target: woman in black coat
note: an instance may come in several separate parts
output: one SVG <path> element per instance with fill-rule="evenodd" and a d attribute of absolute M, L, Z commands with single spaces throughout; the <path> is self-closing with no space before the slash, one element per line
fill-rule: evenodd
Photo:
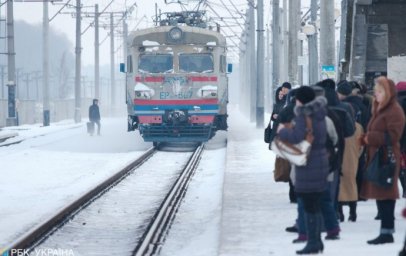
<path fill-rule="evenodd" d="M 296 102 L 294 124 L 293 128 L 288 128 L 280 127 L 278 133 L 280 139 L 293 144 L 297 144 L 305 139 L 307 130 L 306 123 L 306 116 L 310 118 L 312 122 L 312 133 L 315 135 L 307 161 L 306 166 L 295 166 L 295 190 L 297 194 L 303 202 L 305 213 L 305 219 L 308 241 L 305 247 L 296 254 L 312 254 L 322 252 L 324 248 L 321 238 L 321 227 L 322 223 L 321 206 L 321 200 L 323 192 L 327 189 L 327 177 L 329 170 L 328 156 L 326 148 L 327 130 L 325 118 L 327 114 L 327 100 L 323 97 L 315 97 L 315 92 L 310 87 L 302 86 L 295 92 Z"/>

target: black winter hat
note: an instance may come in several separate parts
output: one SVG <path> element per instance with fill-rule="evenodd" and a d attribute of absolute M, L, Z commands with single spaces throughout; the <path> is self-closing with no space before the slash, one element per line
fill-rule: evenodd
<path fill-rule="evenodd" d="M 329 79 L 325 79 L 325 80 L 318 82 L 316 85 L 321 87 L 325 89 L 330 89 L 335 90 L 336 85 L 334 81 L 335 80 Z"/>
<path fill-rule="evenodd" d="M 352 85 L 347 81 L 343 81 L 339 83 L 337 87 L 337 92 L 341 94 L 342 95 L 348 96 L 349 95 L 352 93 L 352 89 L 353 89 Z"/>
<path fill-rule="evenodd" d="M 281 87 L 284 88 L 286 88 L 290 90 L 292 87 L 290 83 L 288 82 L 284 82 Z"/>
<path fill-rule="evenodd" d="M 308 86 L 300 86 L 296 91 L 295 95 L 297 100 L 299 100 L 302 104 L 306 104 L 309 102 L 310 102 L 316 98 L 315 93 L 313 89 Z"/>

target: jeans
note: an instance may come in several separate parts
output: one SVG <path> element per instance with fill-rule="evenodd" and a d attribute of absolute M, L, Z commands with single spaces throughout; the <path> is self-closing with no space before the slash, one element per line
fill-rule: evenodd
<path fill-rule="evenodd" d="M 395 208 L 396 200 L 377 200 L 378 210 L 380 214 L 381 220 L 381 234 L 390 234 L 394 233 L 394 212 Z"/>
<path fill-rule="evenodd" d="M 320 194 L 319 205 L 319 210 L 321 211 L 324 221 L 324 225 L 327 231 L 339 229 L 339 226 L 335 211 L 331 197 L 330 190 L 327 190 Z M 298 214 L 297 225 L 299 234 L 306 234 L 305 219 L 305 208 L 303 199 L 299 194 L 298 201 Z"/>

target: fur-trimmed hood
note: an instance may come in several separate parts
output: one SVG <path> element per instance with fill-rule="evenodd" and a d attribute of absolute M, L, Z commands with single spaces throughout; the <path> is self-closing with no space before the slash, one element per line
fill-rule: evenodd
<path fill-rule="evenodd" d="M 318 96 L 312 101 L 302 106 L 296 106 L 294 110 L 296 116 L 302 115 L 306 115 L 310 116 L 311 115 L 315 117 L 320 119 L 324 118 L 327 112 L 327 99 L 323 96 Z"/>

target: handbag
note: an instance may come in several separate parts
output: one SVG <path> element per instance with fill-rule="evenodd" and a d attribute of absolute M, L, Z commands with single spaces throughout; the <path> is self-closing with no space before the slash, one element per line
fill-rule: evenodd
<path fill-rule="evenodd" d="M 277 182 L 289 182 L 290 178 L 291 165 L 290 164 L 288 160 L 278 157 L 276 157 L 275 162 L 274 176 L 274 180 Z"/>
<path fill-rule="evenodd" d="M 367 180 L 378 186 L 385 188 L 391 188 L 394 183 L 394 176 L 396 168 L 396 160 L 390 140 L 389 134 L 385 132 L 385 137 L 386 145 L 380 146 L 367 167 L 365 177 Z"/>
<path fill-rule="evenodd" d="M 270 143 L 271 140 L 270 139 L 272 131 L 272 129 L 270 125 L 270 122 L 266 128 L 265 127 L 264 134 L 264 142 L 266 143 Z"/>
<path fill-rule="evenodd" d="M 298 166 L 305 166 L 307 163 L 307 158 L 309 153 L 311 149 L 311 145 L 314 139 L 312 128 L 312 122 L 309 116 L 305 116 L 306 122 L 306 136 L 304 140 L 297 144 L 294 144 L 281 140 L 277 135 L 274 139 L 271 145 L 271 150 L 278 156 L 289 161 L 292 164 Z"/>

